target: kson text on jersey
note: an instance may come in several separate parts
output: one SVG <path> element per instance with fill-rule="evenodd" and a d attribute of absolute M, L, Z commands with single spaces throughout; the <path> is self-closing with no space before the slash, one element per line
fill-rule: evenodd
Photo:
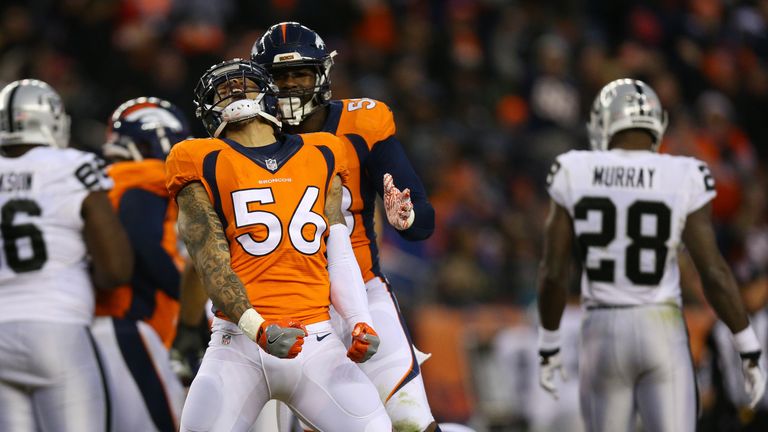
<path fill-rule="evenodd" d="M 7 172 L 5 173 L 0 173 L 0 192 L 29 191 L 32 187 L 32 172 Z"/>

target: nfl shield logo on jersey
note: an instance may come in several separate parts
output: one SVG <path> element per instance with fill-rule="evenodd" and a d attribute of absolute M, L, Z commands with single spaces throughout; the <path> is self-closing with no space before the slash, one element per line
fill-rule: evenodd
<path fill-rule="evenodd" d="M 221 341 L 222 345 L 229 345 L 231 342 L 231 335 L 229 334 L 224 334 Z"/>
<path fill-rule="evenodd" d="M 265 159 L 266 167 L 271 171 L 275 171 L 277 168 L 277 161 L 274 159 L 269 158 L 271 159 Z"/>

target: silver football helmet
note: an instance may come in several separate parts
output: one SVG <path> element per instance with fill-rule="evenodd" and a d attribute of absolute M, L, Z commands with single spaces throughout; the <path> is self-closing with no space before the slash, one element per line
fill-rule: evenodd
<path fill-rule="evenodd" d="M 32 79 L 25 79 L 12 82 L 0 90 L 0 146 L 17 145 L 46 145 L 63 148 L 67 146 L 70 138 L 70 119 L 64 110 L 63 104 L 60 96 L 52 87 L 43 81 Z"/>
<path fill-rule="evenodd" d="M 613 135 L 622 130 L 637 128 L 648 130 L 654 138 L 653 152 L 657 150 L 667 126 L 667 112 L 662 108 L 659 98 L 653 89 L 642 81 L 631 79 L 619 79 L 606 84 L 595 99 L 591 110 L 590 119 L 587 126 L 591 148 L 595 150 L 606 150 Z"/>

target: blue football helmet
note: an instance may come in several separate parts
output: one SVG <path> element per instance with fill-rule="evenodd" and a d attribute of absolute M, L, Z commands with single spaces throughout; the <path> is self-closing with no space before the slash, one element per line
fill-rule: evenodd
<path fill-rule="evenodd" d="M 328 52 L 322 38 L 315 32 L 297 22 L 282 22 L 272 26 L 265 33 L 253 46 L 251 54 L 252 60 L 265 67 L 274 76 L 288 69 L 309 68 L 315 71 L 315 88 L 280 91 L 280 106 L 282 114 L 282 120 L 292 125 L 298 125 L 306 117 L 328 103 L 331 99 L 330 78 L 330 72 L 336 51 Z"/>
<path fill-rule="evenodd" d="M 203 123 L 210 136 L 218 137 L 228 124 L 234 123 L 254 118 L 258 116 L 270 123 L 278 130 L 283 126 L 279 118 L 277 96 L 278 90 L 268 72 L 261 66 L 249 60 L 237 58 L 219 63 L 209 68 L 200 79 L 194 91 L 195 97 L 196 115 Z"/>
<path fill-rule="evenodd" d="M 131 160 L 140 161 L 147 158 L 164 160 L 174 144 L 189 137 L 190 133 L 189 124 L 183 112 L 173 104 L 165 100 L 153 97 L 139 97 L 125 102 L 118 107 L 111 116 L 107 140 L 103 147 L 103 153 L 106 158 Z"/>

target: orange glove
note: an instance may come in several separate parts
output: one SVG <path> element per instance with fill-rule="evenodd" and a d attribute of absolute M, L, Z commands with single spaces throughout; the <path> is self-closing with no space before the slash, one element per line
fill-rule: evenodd
<path fill-rule="evenodd" d="M 305 327 L 301 322 L 289 319 L 265 321 L 260 325 L 256 340 L 259 346 L 266 352 L 279 358 L 295 358 L 301 351 L 307 331 Z"/>
<path fill-rule="evenodd" d="M 359 321 L 355 326 L 352 332 L 352 342 L 347 354 L 348 357 L 353 361 L 359 363 L 363 363 L 372 357 L 376 352 L 380 343 L 380 339 L 374 329 L 367 324 Z"/>

